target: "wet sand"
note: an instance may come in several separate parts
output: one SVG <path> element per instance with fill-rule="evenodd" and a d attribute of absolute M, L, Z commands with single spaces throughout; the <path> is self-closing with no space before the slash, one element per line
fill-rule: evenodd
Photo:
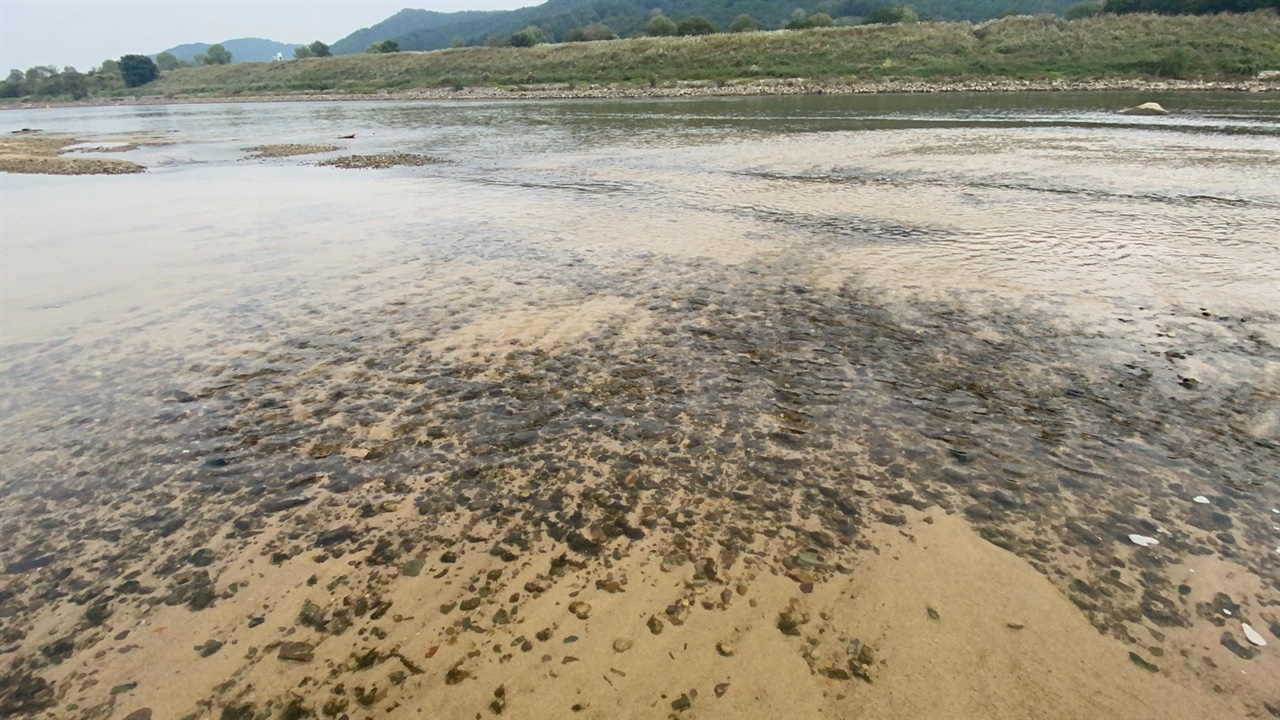
<path fill-rule="evenodd" d="M 0 172 L 11 173 L 66 175 L 112 174 L 128 174 L 144 172 L 145 168 L 141 165 L 123 160 L 71 157 L 62 154 L 68 148 L 76 145 L 82 141 L 73 137 L 33 133 L 0 138 Z"/>
<path fill-rule="evenodd" d="M 682 147 L 632 147 L 520 157 L 503 165 L 454 163 L 352 173 L 260 164 L 168 179 L 169 204 L 147 220 L 169 230 L 132 250 L 123 238 L 146 235 L 127 197 L 101 196 L 119 212 L 94 239 L 157 264 L 157 298 L 94 316 L 93 305 L 144 296 L 120 291 L 14 318 L 0 380 L 4 558 L 0 710 L 46 718 L 392 717 L 1266 717 L 1279 707 L 1280 569 L 1276 467 L 1280 467 L 1280 320 L 1270 299 L 1280 269 L 1267 262 L 1278 200 L 1248 178 L 1277 150 L 1264 141 L 1138 136 L 1110 142 L 1038 132 L 953 131 L 779 136 Z M 1203 150 L 1160 176 L 1129 173 L 1180 143 Z M 49 292 L 21 283 L 6 292 L 34 308 Z M 24 237 L 27 219 L 7 212 L 5 233 Z M 60 188 L 29 190 L 33 207 Z M 155 281 L 137 259 L 137 286 Z M 1269 644 L 1251 644 L 1244 621 Z"/>

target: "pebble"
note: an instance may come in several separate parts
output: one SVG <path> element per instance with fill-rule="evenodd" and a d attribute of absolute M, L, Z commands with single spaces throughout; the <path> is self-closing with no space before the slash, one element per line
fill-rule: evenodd
<path fill-rule="evenodd" d="M 278 658 L 284 660 L 290 660 L 300 662 L 310 662 L 314 656 L 314 647 L 308 643 L 296 642 L 286 642 L 281 645 L 278 652 Z"/>
<path fill-rule="evenodd" d="M 188 561 L 193 565 L 200 567 L 206 567 L 212 564 L 215 558 L 215 554 L 213 550 L 208 548 L 201 548 L 191 555 Z"/>
<path fill-rule="evenodd" d="M 735 653 L 733 646 L 723 642 L 718 642 L 716 645 L 716 649 L 719 654 L 724 657 L 732 657 Z"/>
<path fill-rule="evenodd" d="M 425 558 L 419 557 L 406 562 L 402 568 L 402 574 L 408 577 L 418 577 L 420 574 L 425 564 Z"/>
<path fill-rule="evenodd" d="M 657 635 L 661 634 L 664 628 L 664 623 L 655 616 L 651 616 L 647 623 L 648 628 L 653 635 Z"/>
<path fill-rule="evenodd" d="M 1211 501 L 1205 496 L 1201 495 L 1194 498 L 1193 497 L 1193 501 L 1199 504 L 1210 504 Z"/>
<path fill-rule="evenodd" d="M 633 642 L 629 640 L 620 638 L 613 641 L 612 647 L 615 653 L 623 653 L 629 650 L 633 647 Z"/>
<path fill-rule="evenodd" d="M 592 607 L 588 602 L 577 601 L 570 604 L 568 608 L 570 612 L 580 619 L 584 620 L 589 618 Z"/>
<path fill-rule="evenodd" d="M 199 653 L 202 658 L 206 658 L 216 653 L 224 646 L 223 642 L 215 640 L 210 640 L 203 645 L 197 648 Z"/>
<path fill-rule="evenodd" d="M 1159 668 L 1153 664 L 1147 661 L 1135 652 L 1129 651 L 1129 657 L 1132 662 L 1139 667 L 1150 672 L 1158 672 Z"/>
<path fill-rule="evenodd" d="M 1267 644 L 1265 638 L 1247 623 L 1242 623 L 1241 627 L 1245 636 L 1249 642 L 1256 646 L 1265 647 Z"/>
<path fill-rule="evenodd" d="M 1131 542 L 1142 547 L 1146 547 L 1158 545 L 1159 541 L 1151 537 L 1135 534 L 1131 534 L 1127 537 Z"/>

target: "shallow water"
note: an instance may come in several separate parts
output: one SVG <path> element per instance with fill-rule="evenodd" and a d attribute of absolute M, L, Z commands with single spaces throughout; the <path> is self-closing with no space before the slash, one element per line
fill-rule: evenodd
<path fill-rule="evenodd" d="M 80 109 L 0 113 L 0 131 L 32 126 L 88 139 L 128 133 L 172 132 L 174 144 L 144 147 L 122 156 L 150 166 L 142 177 L 0 177 L 0 472 L 7 561 L 87 554 L 86 584 L 126 559 L 162 577 L 160 557 L 99 547 L 122 527 L 173 535 L 174 554 L 189 553 L 269 495 L 294 492 L 296 478 L 319 478 L 327 497 L 406 498 L 432 518 L 462 510 L 520 518 L 560 539 L 592 524 L 564 496 L 616 493 L 595 508 L 607 516 L 630 488 L 735 499 L 741 522 L 784 525 L 804 517 L 843 537 L 891 512 L 884 504 L 934 503 L 965 514 L 989 540 L 1022 556 L 1063 587 L 1100 630 L 1130 641 L 1139 626 L 1188 627 L 1214 592 L 1178 598 L 1179 564 L 1208 553 L 1247 571 L 1258 608 L 1280 599 L 1280 310 L 1280 98 L 1268 95 L 1033 94 L 784 98 L 650 102 L 313 103 Z M 311 167 L 314 157 L 247 162 L 242 147 L 274 142 L 329 142 L 354 132 L 341 153 L 426 152 L 450 163 L 380 172 Z M 1176 113 L 1166 118 L 1127 118 L 1112 110 L 1156 98 Z M 1128 533 L 1160 534 L 1159 559 L 1132 556 Z"/>

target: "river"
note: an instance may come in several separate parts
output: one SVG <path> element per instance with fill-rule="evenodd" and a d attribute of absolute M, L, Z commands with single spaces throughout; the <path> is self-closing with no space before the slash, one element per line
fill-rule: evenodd
<path fill-rule="evenodd" d="M 171 139 L 118 156 L 149 167 L 142 176 L 0 176 L 0 515 L 12 583 L 9 652 L 37 656 L 51 635 L 101 639 L 41 603 L 79 593 L 116 613 L 148 613 L 146 601 L 111 587 L 126 573 L 163 587 L 190 553 L 213 545 L 225 575 L 271 530 L 272 551 L 296 558 L 289 541 L 358 515 L 409 543 L 445 543 L 463 519 L 526 529 L 494 542 L 492 555 L 511 562 L 545 540 L 594 556 L 601 545 L 693 525 L 722 548 L 736 548 L 730 520 L 761 530 L 799 524 L 838 538 L 931 506 L 964 518 L 985 540 L 1022 558 L 1059 588 L 1101 633 L 1135 648 L 1192 687 L 1219 685 L 1250 709 L 1260 708 L 1276 658 L 1218 638 L 1223 609 L 1243 607 L 1259 630 L 1280 623 L 1280 187 L 1280 98 L 1273 94 L 1031 93 L 610 101 L 205 104 L 0 112 L 0 133 L 29 127 L 88 139 L 142 132 Z M 243 147 L 279 142 L 340 144 L 342 153 L 424 152 L 445 162 L 421 167 L 358 171 L 314 166 L 315 157 L 247 160 Z M 792 539 L 775 548 L 782 573 L 813 564 L 805 552 L 858 553 Z M 1155 99 L 1173 112 L 1165 117 L 1122 117 L 1116 109 Z M 1187 582 L 1193 558 L 1213 558 L 1215 585 Z M 1136 555 L 1129 535 L 1159 538 L 1158 555 Z M 814 570 L 820 583 L 840 565 L 829 559 Z"/>

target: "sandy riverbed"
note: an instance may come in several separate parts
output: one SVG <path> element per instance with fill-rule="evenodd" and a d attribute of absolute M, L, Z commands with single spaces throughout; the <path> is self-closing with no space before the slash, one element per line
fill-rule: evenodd
<path fill-rule="evenodd" d="M 671 147 L 620 132 L 617 146 L 547 150 L 480 163 L 450 145 L 452 162 L 353 174 L 312 168 L 310 156 L 246 163 L 235 137 L 208 151 L 225 165 L 131 178 L 132 187 L 27 177 L 5 219 L 24 271 L 5 290 L 14 319 L 0 376 L 0 524 L 8 539 L 0 582 L 0 714 L 62 719 L 470 717 L 1266 718 L 1279 707 L 1280 589 L 1275 480 L 1280 414 L 1280 319 L 1266 302 L 1275 216 L 1265 176 L 1275 145 L 1267 136 L 1165 134 L 1141 131 L 937 129 L 743 136 Z M 99 209 L 94 232 L 39 211 L 71 195 Z M 422 122 L 411 122 L 399 142 L 418 151 Z"/>

